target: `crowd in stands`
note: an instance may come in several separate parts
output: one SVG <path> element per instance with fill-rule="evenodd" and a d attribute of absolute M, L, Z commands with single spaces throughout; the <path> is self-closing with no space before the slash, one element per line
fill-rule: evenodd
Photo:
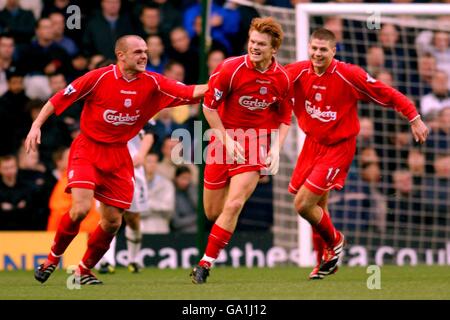
<path fill-rule="evenodd" d="M 201 0 L 138 0 L 132 1 L 110 0 L 93 1 L 51 0 L 34 1 L 4 0 L 5 5 L 0 11 L 0 155 L 0 230 L 54 230 L 59 215 L 67 209 L 69 200 L 63 191 L 68 148 L 79 131 L 79 118 L 82 111 L 82 102 L 77 103 L 58 117 L 52 116 L 42 128 L 42 142 L 37 153 L 25 154 L 23 141 L 33 121 L 48 98 L 88 71 L 114 62 L 114 41 L 124 34 L 138 34 L 146 40 L 148 47 L 148 62 L 147 69 L 188 84 L 196 84 L 199 80 L 199 51 L 201 24 Z M 394 111 L 367 104 L 361 106 L 361 129 L 358 152 L 344 191 L 332 194 L 330 210 L 346 228 L 356 228 L 355 221 L 371 221 L 366 227 L 374 226 L 378 231 L 385 231 L 388 224 L 398 221 L 432 224 L 449 223 L 450 200 L 450 40 L 448 31 L 422 31 L 417 34 L 393 24 L 383 24 L 381 30 L 369 30 L 360 26 L 357 21 L 348 21 L 338 17 L 329 17 L 319 22 L 337 34 L 337 59 L 361 65 L 376 78 L 397 88 L 412 99 L 431 128 L 431 133 L 426 145 L 420 146 L 413 142 L 406 120 L 398 118 Z M 144 162 L 153 209 L 142 214 L 143 233 L 196 232 L 198 169 L 195 165 L 176 166 L 169 157 L 177 142 L 169 139 L 173 131 L 182 128 L 189 130 L 194 138 L 194 121 L 198 119 L 199 105 L 163 110 L 156 118 L 156 143 Z M 250 20 L 257 15 L 256 10 L 226 1 L 213 1 L 211 20 L 212 45 L 206 59 L 209 73 L 226 57 L 243 54 Z M 238 228 L 253 230 L 269 230 L 273 221 L 271 178 L 264 178 L 244 210 Z M 77 5 L 81 13 L 80 28 L 67 28 L 74 12 L 66 10 L 71 5 Z M 288 8 L 303 0 L 255 0 L 255 2 Z M 365 1 L 405 3 L 434 1 Z M 93 205 L 92 216 L 94 222 L 98 213 Z M 441 21 L 450 25 L 448 16 Z"/>

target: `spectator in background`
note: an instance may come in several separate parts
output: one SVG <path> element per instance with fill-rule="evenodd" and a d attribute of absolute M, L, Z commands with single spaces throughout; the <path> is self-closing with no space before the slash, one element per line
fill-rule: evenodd
<path fill-rule="evenodd" d="M 167 37 L 171 30 L 177 27 L 182 26 L 182 17 L 181 12 L 177 6 L 177 5 L 173 3 L 177 1 L 159 0 L 153 0 L 153 2 L 159 5 L 161 18 L 160 25 L 160 29 L 163 35 Z"/>
<path fill-rule="evenodd" d="M 163 41 L 159 35 L 150 35 L 146 40 L 148 48 L 148 60 L 146 70 L 156 72 L 162 74 L 166 65 L 168 61 L 167 55 L 165 54 Z M 182 79 L 184 80 L 184 66 L 183 69 L 183 75 Z"/>
<path fill-rule="evenodd" d="M 389 222 L 393 223 L 397 226 L 400 224 L 404 225 L 408 223 L 421 224 L 421 213 L 423 209 L 422 197 L 420 193 L 420 185 L 415 185 L 413 182 L 413 176 L 411 172 L 407 170 L 402 169 L 394 171 L 392 175 L 394 192 L 388 201 L 388 214 L 387 218 Z"/>
<path fill-rule="evenodd" d="M 200 48 L 201 41 L 202 27 L 202 17 L 198 15 L 195 19 L 194 24 L 194 29 L 195 33 L 194 35 L 191 39 L 191 47 L 198 48 Z M 221 50 L 225 52 L 229 55 L 230 53 L 230 48 L 227 47 L 223 42 L 219 41 L 216 39 L 212 38 L 210 43 L 209 44 L 209 50 L 217 50 L 215 49 Z"/>
<path fill-rule="evenodd" d="M 197 83 L 199 76 L 199 55 L 197 50 L 190 46 L 190 39 L 186 30 L 180 27 L 178 27 L 170 32 L 170 38 L 171 46 L 168 51 L 168 58 L 180 62 L 184 66 L 185 72 L 185 83 L 190 84 Z"/>
<path fill-rule="evenodd" d="M 53 158 L 55 162 L 56 171 L 55 173 L 59 178 L 52 191 L 48 201 L 48 205 L 50 212 L 47 223 L 47 231 L 57 231 L 58 226 L 61 219 L 71 206 L 72 198 L 71 194 L 65 192 L 65 189 L 68 182 L 67 175 L 67 168 L 69 152 L 69 148 L 63 148 L 58 148 L 53 154 Z M 95 205 L 95 200 L 93 200 L 93 204 L 85 219 L 81 223 L 80 228 L 80 232 L 92 233 L 97 226 L 100 220 L 100 215 Z"/>
<path fill-rule="evenodd" d="M 237 10 L 240 16 L 239 32 L 235 36 L 232 42 L 233 48 L 233 55 L 241 55 L 246 53 L 246 46 L 248 35 L 249 27 L 251 24 L 252 19 L 260 16 L 258 12 L 254 7 L 239 5 L 233 2 L 228 2 L 224 5 L 231 9 Z M 266 0 L 255 0 L 254 3 L 257 4 L 265 4 Z"/>
<path fill-rule="evenodd" d="M 426 147 L 426 158 L 428 163 L 433 163 L 435 159 L 436 154 L 448 153 L 450 149 L 450 107 L 446 107 L 441 110 L 438 114 L 437 118 L 438 122 L 437 128 L 430 131 L 429 139 L 427 140 Z"/>
<path fill-rule="evenodd" d="M 213 2 L 211 8 L 211 15 L 209 19 L 211 30 L 211 37 L 225 46 L 229 55 L 233 54 L 233 49 L 230 40 L 238 33 L 240 17 L 239 12 L 233 8 L 223 7 Z M 186 10 L 183 18 L 184 24 L 183 22 L 184 27 L 187 32 L 190 39 L 192 39 L 195 35 L 195 21 L 199 15 L 201 17 L 201 5 L 197 3 Z"/>
<path fill-rule="evenodd" d="M 374 124 L 372 119 L 368 117 L 361 117 L 359 121 L 360 123 L 360 130 L 357 139 L 357 144 L 362 147 L 365 146 L 369 146 L 373 145 L 375 141 L 374 138 Z"/>
<path fill-rule="evenodd" d="M 120 14 L 121 0 L 101 0 L 101 12 L 98 12 L 89 19 L 83 36 L 83 46 L 87 54 L 90 55 L 100 54 L 109 59 L 115 60 L 114 46 L 117 39 L 121 36 L 134 33 L 131 22 L 128 16 L 124 14 Z"/>
<path fill-rule="evenodd" d="M 141 214 L 141 229 L 143 234 L 168 234 L 170 231 L 170 221 L 174 214 L 175 206 L 175 191 L 173 183 L 163 176 L 156 172 L 158 161 L 158 154 L 151 151 L 146 157 L 144 164 L 148 188 L 150 210 L 146 211 Z"/>
<path fill-rule="evenodd" d="M 212 75 L 214 70 L 216 69 L 218 65 L 224 61 L 226 57 L 225 53 L 221 50 L 217 49 L 213 49 L 208 52 L 207 58 L 208 76 Z"/>
<path fill-rule="evenodd" d="M 103 61 L 107 60 L 104 56 L 100 54 L 98 54 L 90 56 L 87 68 L 89 72 L 90 71 L 96 69 L 97 69 L 100 64 L 104 62 Z"/>
<path fill-rule="evenodd" d="M 433 120 L 437 120 L 437 115 L 443 108 L 450 107 L 450 101 L 449 90 L 447 86 L 448 80 L 448 74 L 444 71 L 438 70 L 432 75 L 431 82 L 431 86 L 432 92 L 426 95 L 421 97 L 420 104 L 420 109 L 427 122 L 436 122 Z"/>
<path fill-rule="evenodd" d="M 139 23 L 137 29 L 137 34 L 144 39 L 146 39 L 150 36 L 156 35 L 162 37 L 164 44 L 168 44 L 168 34 L 163 35 L 160 27 L 161 23 L 160 10 L 158 5 L 152 4 L 147 4 L 142 7 L 139 17 Z"/>
<path fill-rule="evenodd" d="M 49 168 L 46 167 L 40 160 L 39 151 L 27 153 L 26 154 L 24 145 L 22 145 L 18 153 L 18 158 L 19 176 L 33 189 L 32 198 L 33 208 L 35 219 L 34 224 L 36 229 L 41 230 L 45 230 L 49 213 L 48 205 L 48 201 L 51 191 L 56 183 L 56 181 L 53 177 Z"/>
<path fill-rule="evenodd" d="M 435 176 L 429 176 L 425 182 L 425 198 L 427 202 L 425 208 L 425 210 L 429 216 L 433 217 L 433 222 L 439 226 L 446 226 L 448 222 L 448 214 L 450 211 L 450 154 L 448 148 L 445 153 L 437 154 L 434 161 L 434 168 Z"/>
<path fill-rule="evenodd" d="M 414 97 L 420 97 L 427 94 L 431 92 L 431 84 L 433 76 L 437 70 L 436 58 L 430 54 L 426 53 L 418 58 L 417 62 L 418 64 L 418 74 L 410 79 L 410 85 L 407 91 Z"/>
<path fill-rule="evenodd" d="M 418 186 L 422 185 L 426 170 L 425 156 L 423 152 L 416 148 L 411 148 L 409 151 L 407 159 L 407 165 L 408 169 L 411 173 L 413 178 L 413 183 Z"/>
<path fill-rule="evenodd" d="M 72 72 L 71 77 L 66 80 L 70 81 L 79 77 L 83 75 L 87 72 L 88 72 L 88 65 L 89 61 L 87 56 L 80 52 L 79 54 L 72 58 Z"/>
<path fill-rule="evenodd" d="M 63 146 L 68 146 L 72 143 L 72 138 L 70 134 L 69 128 L 53 114 L 49 118 L 43 126 L 42 129 L 41 143 L 39 146 L 40 158 L 47 168 L 53 167 L 52 154 L 57 148 Z M 44 102 L 40 100 L 33 99 L 27 103 L 26 108 L 29 112 L 32 122 L 36 119 L 43 106 Z"/>
<path fill-rule="evenodd" d="M 3 230 L 31 230 L 34 228 L 33 223 L 35 220 L 32 200 L 33 196 L 33 190 L 18 174 L 18 168 L 16 156 L 11 155 L 7 155 L 5 156 L 0 156 L 0 228 Z"/>
<path fill-rule="evenodd" d="M 417 36 L 416 41 L 416 46 L 417 52 L 421 55 L 426 54 L 430 54 L 436 58 L 437 64 L 440 68 L 448 74 L 450 74 L 450 37 L 448 32 L 442 31 L 437 31 L 433 32 L 429 30 L 423 31 Z M 447 86 L 450 90 L 450 82 L 447 81 Z"/>
<path fill-rule="evenodd" d="M 69 149 L 70 148 L 64 147 L 59 147 L 54 151 L 52 155 L 52 159 L 54 164 L 54 168 L 52 171 L 53 179 L 54 177 L 57 181 L 61 179 L 66 169 L 68 161 Z"/>
<path fill-rule="evenodd" d="M 54 40 L 54 28 L 50 19 L 46 18 L 41 18 L 36 25 L 36 38 L 31 43 L 24 53 L 23 60 L 25 64 L 26 77 L 25 82 L 26 91 L 28 96 L 33 99 L 38 99 L 45 100 L 50 96 L 51 92 L 48 82 L 47 76 L 53 73 L 60 72 L 64 74 L 70 74 L 71 68 L 70 58 L 64 49 L 59 46 Z"/>
<path fill-rule="evenodd" d="M 64 14 L 66 14 L 67 8 L 74 1 L 66 0 L 56 0 L 50 1 L 52 0 L 48 1 L 42 1 L 44 2 L 44 6 L 42 10 L 41 16 L 43 17 L 47 17 L 52 13 L 56 12 Z"/>
<path fill-rule="evenodd" d="M 11 154 L 15 154 L 19 148 L 22 140 L 26 135 L 27 128 L 30 124 L 31 120 L 26 108 L 27 103 L 30 99 L 26 96 L 24 89 L 24 79 L 22 74 L 18 73 L 8 73 L 8 90 L 0 99 L 0 134 L 3 138 L 0 147 L 0 155 Z"/>
<path fill-rule="evenodd" d="M 399 41 L 400 37 L 399 30 L 394 24 L 387 23 L 382 25 L 381 29 L 378 34 L 378 40 L 379 44 L 383 50 L 384 54 L 385 62 L 385 68 L 390 71 L 395 78 L 395 83 L 405 83 L 406 79 L 405 69 L 408 67 L 405 64 L 405 53 L 403 49 L 399 45 Z M 400 92 L 405 92 L 404 88 L 400 88 Z"/>
<path fill-rule="evenodd" d="M 166 128 L 170 128 L 170 134 L 176 129 L 183 127 L 182 125 L 189 117 L 191 109 L 189 105 L 184 105 L 176 108 L 172 108 L 166 113 L 170 113 L 170 118 L 164 113 L 158 116 L 164 124 Z M 164 68 L 163 74 L 168 78 L 176 80 L 180 82 L 184 82 L 185 74 L 185 70 L 184 66 L 180 63 L 176 61 L 169 61 Z M 169 126 L 169 119 L 175 123 L 172 129 L 172 125 Z"/>
<path fill-rule="evenodd" d="M 0 34 L 0 97 L 8 90 L 7 74 L 16 73 L 20 71 L 21 64 L 17 58 L 15 42 L 13 36 L 6 34 Z"/>
<path fill-rule="evenodd" d="M 184 166 L 180 166 L 176 168 L 174 180 L 175 190 L 175 212 L 172 218 L 171 223 L 172 230 L 175 232 L 188 233 L 197 233 L 197 191 L 192 182 L 192 174 L 188 167 Z"/>
<path fill-rule="evenodd" d="M 74 57 L 79 51 L 79 50 L 75 42 L 70 38 L 65 35 L 65 18 L 63 14 L 58 12 L 54 12 L 49 15 L 49 18 L 51 22 L 53 27 L 54 37 L 54 41 L 62 48 L 63 48 L 70 57 Z"/>
<path fill-rule="evenodd" d="M 155 132 L 159 138 L 160 137 L 162 138 L 161 143 L 157 146 L 160 147 L 162 143 L 164 143 L 166 137 L 170 137 L 175 129 L 184 128 L 176 122 L 175 122 L 173 117 L 172 116 L 172 110 L 168 109 L 162 109 L 158 114 L 156 118 Z M 184 109 L 184 106 L 180 106 L 183 107 Z"/>
<path fill-rule="evenodd" d="M 367 72 L 372 75 L 374 76 L 384 69 L 385 65 L 385 58 L 383 48 L 379 46 L 373 45 L 375 46 L 371 46 L 367 49 L 366 58 L 366 64 L 365 62 Z"/>
<path fill-rule="evenodd" d="M 178 81 L 183 81 L 181 80 L 185 78 L 185 73 L 186 75 L 185 69 L 182 63 L 179 62 L 174 60 L 169 60 L 164 67 L 163 72 L 163 74 L 171 79 L 177 80 Z"/>
<path fill-rule="evenodd" d="M 60 117 L 56 118 L 60 122 L 61 120 L 68 127 L 75 125 L 75 123 L 79 121 L 81 114 L 83 105 L 81 101 L 76 101 L 71 108 L 69 108 L 62 113 Z M 61 73 L 56 73 L 49 76 L 49 83 L 51 90 L 51 95 L 55 94 L 59 91 L 67 87 L 67 82 L 65 76 Z"/>
<path fill-rule="evenodd" d="M 375 78 L 380 81 L 387 85 L 394 87 L 396 87 L 393 77 L 391 72 L 387 70 L 382 69 L 375 73 L 374 76 Z"/>
<path fill-rule="evenodd" d="M 381 171 L 380 167 L 379 160 L 371 159 L 366 158 L 364 161 L 362 157 L 360 160 L 360 173 L 362 180 L 368 184 L 369 188 L 369 192 L 371 196 L 372 214 L 373 224 L 379 232 L 384 232 L 386 228 L 386 214 L 387 216 L 386 197 L 380 192 Z"/>
<path fill-rule="evenodd" d="M 65 0 L 44 0 L 43 3 L 43 9 L 40 17 L 49 17 L 53 13 L 61 13 L 64 17 L 64 21 L 68 21 L 68 19 L 73 19 L 74 10 L 68 10 L 69 6 L 76 5 L 81 9 L 81 17 L 80 23 L 82 27 L 78 29 L 79 28 L 70 28 L 70 30 L 66 24 L 64 35 L 73 40 L 76 44 L 79 49 L 82 45 L 82 38 L 85 31 L 86 23 L 86 17 L 92 10 L 94 6 L 98 5 L 98 1 Z"/>
<path fill-rule="evenodd" d="M 21 9 L 19 4 L 19 0 L 6 0 L 6 4 L 4 9 L 0 11 L 0 33 L 8 33 L 12 35 L 19 45 L 20 44 L 29 43 L 34 34 L 34 26 L 36 21 L 34 16 L 32 12 L 28 10 Z"/>
<path fill-rule="evenodd" d="M 156 172 L 171 181 L 174 181 L 176 169 L 177 165 L 173 162 L 182 162 L 182 149 L 177 146 L 180 142 L 177 140 L 173 139 L 172 140 L 170 136 L 166 136 L 163 140 L 161 150 L 162 158 L 157 167 Z M 196 186 L 198 183 L 198 171 L 197 167 L 193 164 L 188 164 L 187 167 L 189 167 L 193 175 L 194 185 Z"/>

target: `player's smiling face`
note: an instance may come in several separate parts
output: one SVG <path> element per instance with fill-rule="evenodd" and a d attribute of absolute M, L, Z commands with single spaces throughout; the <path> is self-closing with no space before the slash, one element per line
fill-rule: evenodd
<path fill-rule="evenodd" d="M 308 48 L 308 52 L 315 71 L 316 73 L 320 74 L 324 72 L 328 67 L 331 63 L 334 57 L 336 52 L 336 48 L 331 41 L 327 40 L 316 39 L 312 39 L 309 44 Z"/>
<path fill-rule="evenodd" d="M 277 51 L 271 46 L 271 36 L 265 33 L 261 33 L 253 29 L 249 36 L 248 47 L 248 53 L 250 60 L 258 70 L 259 69 L 265 70 L 270 64 L 272 59 L 272 57 Z"/>

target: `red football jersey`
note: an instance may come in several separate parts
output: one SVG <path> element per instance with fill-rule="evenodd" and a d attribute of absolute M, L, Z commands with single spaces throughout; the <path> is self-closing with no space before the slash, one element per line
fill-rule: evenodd
<path fill-rule="evenodd" d="M 292 110 L 288 103 L 280 103 L 289 96 L 290 82 L 286 70 L 274 59 L 267 71 L 261 72 L 255 68 L 247 55 L 227 59 L 219 65 L 211 76 L 209 82 L 209 88 L 205 95 L 203 106 L 209 109 L 217 109 L 225 129 L 247 129 L 251 128 L 260 129 L 277 129 L 281 122 L 290 125 Z"/>
<path fill-rule="evenodd" d="M 334 60 L 323 75 L 315 74 L 311 61 L 301 61 L 286 66 L 293 87 L 294 97 L 294 111 L 301 129 L 313 139 L 322 144 L 331 145 L 348 138 L 356 136 L 359 132 L 360 127 L 358 118 L 357 105 L 357 100 L 372 101 L 384 107 L 392 108 L 399 112 L 411 121 L 418 117 L 418 113 L 413 103 L 398 91 L 373 78 L 361 68 L 355 65 Z"/>
<path fill-rule="evenodd" d="M 151 117 L 164 108 L 195 102 L 199 100 L 193 98 L 194 85 L 188 86 L 155 73 L 146 71 L 138 74 L 131 80 L 124 79 L 117 65 L 109 65 L 89 72 L 75 80 L 64 89 L 54 95 L 50 100 L 55 109 L 57 116 L 77 100 L 84 98 L 85 102 L 81 116 L 80 125 L 81 132 L 92 140 L 103 143 L 114 143 L 125 144 L 138 133 Z"/>

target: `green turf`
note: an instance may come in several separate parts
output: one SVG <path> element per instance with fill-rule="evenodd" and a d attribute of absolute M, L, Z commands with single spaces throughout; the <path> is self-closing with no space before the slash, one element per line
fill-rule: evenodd
<path fill-rule="evenodd" d="M 44 285 L 34 280 L 32 272 L 19 271 L 9 272 L 0 272 L 0 299 L 145 299 L 177 300 L 192 299 L 264 299 L 268 300 L 313 299 L 450 299 L 450 267 L 427 266 L 407 267 L 385 266 L 381 268 L 381 290 L 371 290 L 367 289 L 367 280 L 370 275 L 366 273 L 366 268 L 358 267 L 342 267 L 339 272 L 320 281 L 308 281 L 307 276 L 310 269 L 287 267 L 252 269 L 243 268 L 217 267 L 212 270 L 207 285 L 195 285 L 191 283 L 186 269 L 164 269 L 148 268 L 139 274 L 131 274 L 125 269 L 118 269 L 115 274 L 98 276 L 105 284 L 101 286 L 84 286 L 79 289 L 70 290 L 65 286 L 68 274 L 58 269 Z"/>

